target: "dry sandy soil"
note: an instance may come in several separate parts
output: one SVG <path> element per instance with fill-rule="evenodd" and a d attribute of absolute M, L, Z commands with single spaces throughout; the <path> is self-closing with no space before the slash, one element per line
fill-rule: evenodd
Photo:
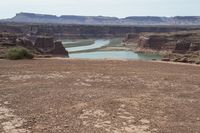
<path fill-rule="evenodd" d="M 200 133 L 200 66 L 162 63 L 158 62 L 127 61 L 97 60 L 79 60 L 67 59 L 63 60 L 55 59 L 37 59 L 35 60 L 24 60 L 16 61 L 0 60 L 0 132 L 5 133 L 97 133 Z"/>

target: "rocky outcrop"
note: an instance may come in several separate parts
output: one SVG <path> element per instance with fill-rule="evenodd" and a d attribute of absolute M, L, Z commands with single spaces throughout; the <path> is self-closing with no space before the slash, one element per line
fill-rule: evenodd
<path fill-rule="evenodd" d="M 38 37 L 35 42 L 34 47 L 36 50 L 43 54 L 46 54 L 59 55 L 57 56 L 61 55 L 68 56 L 68 52 L 65 49 L 62 44 L 62 42 L 58 41 L 54 42 L 54 39 L 51 37 Z"/>
<path fill-rule="evenodd" d="M 42 53 L 48 53 L 52 51 L 55 47 L 54 40 L 52 37 L 39 37 L 35 40 L 34 47 L 37 51 L 38 51 Z"/>
<path fill-rule="evenodd" d="M 123 42 L 128 43 L 136 42 L 137 43 L 139 38 L 139 34 L 135 33 L 130 33 L 128 34 L 127 34 L 124 40 L 123 41 Z"/>
<path fill-rule="evenodd" d="M 57 41 L 53 44 L 55 44 L 55 48 L 50 52 L 50 54 L 57 55 L 64 55 L 68 57 L 69 55 L 68 56 L 68 51 L 66 51 L 66 50 L 63 46 L 61 41 Z"/>
<path fill-rule="evenodd" d="M 17 36 L 12 34 L 6 33 L 0 33 L 0 45 L 3 46 L 15 46 L 16 44 L 16 42 Z"/>
<path fill-rule="evenodd" d="M 138 40 L 138 47 L 146 49 L 150 49 L 159 51 L 164 50 L 174 50 L 176 46 L 174 41 L 171 37 L 167 38 L 164 34 L 163 36 L 159 35 L 141 35 Z"/>
<path fill-rule="evenodd" d="M 34 45 L 33 45 L 32 41 L 31 41 L 28 39 L 24 37 L 22 38 L 17 38 L 16 41 L 16 45 L 24 47 L 28 49 L 34 49 Z"/>
<path fill-rule="evenodd" d="M 171 51 L 175 53 L 185 53 L 189 51 L 196 51 L 200 50 L 200 32 L 194 31 L 196 32 L 186 32 L 168 33 L 157 34 L 153 33 L 149 34 L 150 33 L 141 34 L 139 35 L 138 42 L 138 47 L 146 49 L 150 49 L 158 51 Z"/>
<path fill-rule="evenodd" d="M 130 35 L 126 37 L 127 43 L 134 43 L 131 45 L 134 45 L 136 41 L 137 43 L 137 48 L 135 48 L 136 51 L 141 52 L 159 52 L 164 53 L 165 57 L 161 60 L 166 61 L 170 61 L 186 63 L 193 63 L 200 64 L 200 31 L 185 31 L 183 32 L 163 33 L 157 34 L 159 33 L 143 33 L 136 35 L 130 36 L 132 35 Z"/>
<path fill-rule="evenodd" d="M 47 37 L 43 36 L 38 37 L 34 40 L 31 41 L 31 40 L 25 37 L 21 37 L 14 34 L 6 33 L 0 33 L 0 58 L 3 54 L 4 56 L 6 52 L 9 48 L 18 47 L 22 47 L 30 50 L 30 51 L 36 55 L 60 56 L 64 56 L 68 57 L 68 53 L 65 49 L 62 44 L 62 42 L 54 42 L 54 39 L 51 37 Z"/>
<path fill-rule="evenodd" d="M 188 63 L 200 64 L 200 51 L 196 51 L 194 52 L 187 52 L 186 54 L 182 54 L 172 53 L 168 55 L 165 55 L 163 59 L 161 60 L 164 61 L 171 61 L 175 62 Z"/>

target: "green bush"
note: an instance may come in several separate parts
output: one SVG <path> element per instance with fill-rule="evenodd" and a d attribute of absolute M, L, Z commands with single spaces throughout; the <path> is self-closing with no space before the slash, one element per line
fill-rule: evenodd
<path fill-rule="evenodd" d="M 26 59 L 33 59 L 34 56 L 27 50 L 23 48 L 13 48 L 9 50 L 8 51 L 7 56 L 6 57 L 11 60 Z"/>

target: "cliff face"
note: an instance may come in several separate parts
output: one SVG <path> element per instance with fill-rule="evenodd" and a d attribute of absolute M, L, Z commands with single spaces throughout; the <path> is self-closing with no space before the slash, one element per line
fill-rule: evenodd
<path fill-rule="evenodd" d="M 21 24 L 11 23 L 0 23 L 0 32 L 7 32 L 17 34 L 15 33 L 20 34 L 23 36 L 32 36 L 30 37 L 38 36 L 42 35 L 58 37 L 71 38 L 90 38 L 111 37 L 125 37 L 126 33 L 131 33 L 152 32 L 158 33 L 166 32 L 173 32 L 187 30 L 195 30 L 200 29 L 200 27 L 194 26 L 175 27 L 171 26 L 120 26 L 102 26 L 82 25 L 66 25 L 46 24 L 27 24 L 19 23 Z"/>
<path fill-rule="evenodd" d="M 54 42 L 54 39 L 51 37 L 40 37 L 36 39 L 34 44 L 34 48 L 41 53 L 44 54 L 59 55 L 57 56 L 61 55 L 61 56 L 63 55 L 68 57 L 68 52 L 67 52 L 62 44 L 62 42 L 57 42 L 59 41 Z"/>
<path fill-rule="evenodd" d="M 168 17 L 148 16 L 134 16 L 123 18 L 112 17 L 98 16 L 80 16 L 68 15 L 64 15 L 59 17 L 54 15 L 39 14 L 29 13 L 17 13 L 16 16 L 10 19 L 5 20 L 7 21 L 14 22 L 20 22 L 39 23 L 45 23 L 64 24 L 72 24 L 91 25 L 200 25 L 200 17 L 198 16 L 186 16 Z"/>
<path fill-rule="evenodd" d="M 62 42 L 54 42 L 54 39 L 51 37 L 37 37 L 35 41 L 31 41 L 31 40 L 24 37 L 21 37 L 14 34 L 6 33 L 0 33 L 0 57 L 4 54 L 6 53 L 9 48 L 18 47 L 23 47 L 28 49 L 34 53 L 34 54 L 39 55 L 44 55 L 46 54 L 54 56 L 68 56 L 68 52 L 65 49 L 62 44 Z"/>
<path fill-rule="evenodd" d="M 162 33 L 158 34 L 154 33 L 143 33 L 139 35 L 137 36 L 139 37 L 132 37 L 133 40 L 137 41 L 138 46 L 139 48 L 156 50 L 157 51 L 171 51 L 177 53 L 185 53 L 189 51 L 196 51 L 200 50 L 200 32 L 198 31 L 194 31 L 196 32 L 186 32 L 168 33 Z M 131 37 L 132 36 L 130 34 L 129 37 Z M 130 39 L 127 40 L 131 40 L 131 38 Z"/>
<path fill-rule="evenodd" d="M 124 41 L 130 45 L 135 46 L 133 45 L 137 44 L 136 48 L 134 48 L 136 51 L 141 52 L 165 52 L 164 56 L 162 60 L 165 61 L 169 61 L 187 63 L 191 63 L 200 64 L 200 31 L 184 31 L 184 32 L 164 33 L 158 33 L 160 34 L 154 33 L 142 33 L 137 35 L 133 34 L 128 34 L 124 40 Z"/>

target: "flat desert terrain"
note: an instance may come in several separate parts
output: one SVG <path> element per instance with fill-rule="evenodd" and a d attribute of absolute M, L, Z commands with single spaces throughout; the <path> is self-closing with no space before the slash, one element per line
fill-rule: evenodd
<path fill-rule="evenodd" d="M 110 60 L 88 60 L 66 59 L 36 59 L 34 60 L 22 60 L 16 61 L 0 60 L 0 132 L 3 133 L 200 133 L 200 66 L 194 65 L 175 64 L 156 62 L 128 61 Z"/>

